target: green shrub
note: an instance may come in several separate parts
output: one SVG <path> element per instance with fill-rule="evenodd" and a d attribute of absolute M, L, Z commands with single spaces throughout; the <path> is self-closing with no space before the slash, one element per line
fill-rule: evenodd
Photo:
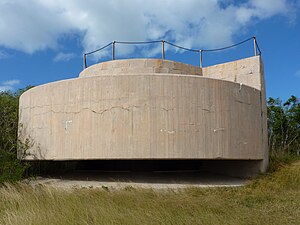
<path fill-rule="evenodd" d="M 11 152 L 0 150 L 0 184 L 8 181 L 13 182 L 20 180 L 23 177 L 24 173 L 29 166 L 29 164 L 20 162 L 16 157 L 16 154 Z"/>
<path fill-rule="evenodd" d="M 282 152 L 298 154 L 300 153 L 300 103 L 298 98 L 292 95 L 287 101 L 283 102 L 278 98 L 277 99 L 269 98 L 268 103 L 268 133 L 269 147 L 271 152 L 282 153 Z"/>
<path fill-rule="evenodd" d="M 27 87 L 16 92 L 0 92 L 0 183 L 8 181 L 16 181 L 21 179 L 29 164 L 20 162 L 17 158 L 18 130 L 18 103 L 20 95 L 26 90 L 31 87 Z"/>
<path fill-rule="evenodd" d="M 280 151 L 271 151 L 269 157 L 269 165 L 268 172 L 273 172 L 278 170 L 280 168 L 289 165 L 298 160 L 300 160 L 300 156 L 293 153 Z"/>

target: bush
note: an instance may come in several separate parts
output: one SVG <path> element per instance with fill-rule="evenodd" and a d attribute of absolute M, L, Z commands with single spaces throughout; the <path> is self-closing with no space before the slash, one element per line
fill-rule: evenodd
<path fill-rule="evenodd" d="M 300 105 L 299 100 L 296 96 L 291 96 L 287 101 L 283 103 L 279 98 L 275 99 L 269 97 L 268 104 L 268 133 L 269 147 L 271 152 L 284 152 L 290 154 L 290 153 L 299 155 L 300 149 Z"/>
<path fill-rule="evenodd" d="M 287 152 L 279 151 L 271 151 L 269 157 L 269 165 L 268 172 L 274 172 L 278 170 L 282 167 L 289 165 L 294 162 L 298 160 L 300 160 L 300 156 L 296 155 L 297 154 Z"/>
<path fill-rule="evenodd" d="M 23 163 L 17 159 L 18 127 L 18 103 L 20 95 L 26 90 L 31 87 L 27 87 L 18 91 L 14 93 L 10 92 L 0 92 L 0 183 L 8 181 L 16 181 L 22 178 L 25 171 L 29 165 L 28 163 Z"/>
<path fill-rule="evenodd" d="M 16 154 L 11 152 L 0 150 L 0 184 L 8 181 L 13 182 L 20 180 L 23 176 L 26 170 L 29 166 L 29 164 L 20 162 L 16 157 Z"/>

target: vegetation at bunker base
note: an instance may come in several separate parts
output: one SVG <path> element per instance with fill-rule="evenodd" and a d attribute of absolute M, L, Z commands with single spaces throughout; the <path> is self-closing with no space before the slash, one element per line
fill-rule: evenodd
<path fill-rule="evenodd" d="M 26 90 L 31 87 L 20 90 L 14 93 L 8 92 L 0 92 L 0 184 L 5 181 L 16 181 L 21 179 L 26 169 L 30 165 L 20 162 L 17 158 L 17 147 L 18 143 L 17 139 L 18 127 L 18 103 L 20 95 Z"/>
<path fill-rule="evenodd" d="M 7 184 L 0 188 L 0 224 L 10 225 L 39 224 L 116 224 L 234 224 L 299 224 L 300 218 L 300 161 L 283 167 L 273 173 L 264 176 L 252 181 L 246 187 L 232 188 L 193 188 L 178 190 L 158 191 L 158 190 L 126 188 L 121 190 L 101 189 L 78 189 L 66 190 L 40 186 L 33 187 L 24 183 L 15 185 Z"/>

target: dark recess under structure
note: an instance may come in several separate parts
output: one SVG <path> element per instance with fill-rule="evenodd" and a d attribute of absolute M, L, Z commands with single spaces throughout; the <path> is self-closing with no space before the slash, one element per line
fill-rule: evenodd
<path fill-rule="evenodd" d="M 33 161 L 31 162 L 37 164 L 39 169 L 38 173 L 43 176 L 68 173 L 72 173 L 83 172 L 81 173 L 96 171 L 97 173 L 114 172 L 126 172 L 147 173 L 158 172 L 181 173 L 179 172 L 197 173 L 201 172 L 216 174 L 222 174 L 237 177 L 251 177 L 252 174 L 249 168 L 253 167 L 254 169 L 260 161 L 232 160 L 81 160 L 79 161 Z M 245 168 L 250 171 L 248 175 L 244 173 Z"/>

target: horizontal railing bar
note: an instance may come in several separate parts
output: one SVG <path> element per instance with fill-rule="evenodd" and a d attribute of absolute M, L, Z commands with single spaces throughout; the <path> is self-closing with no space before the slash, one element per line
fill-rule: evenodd
<path fill-rule="evenodd" d="M 216 51 L 224 50 L 240 45 L 248 41 L 253 39 L 255 37 L 250 37 L 252 38 L 249 38 L 236 44 L 235 44 L 228 46 L 220 48 L 210 49 L 204 49 L 201 51 L 205 52 L 209 52 Z"/>
<path fill-rule="evenodd" d="M 110 42 L 110 43 L 100 48 L 90 52 L 84 54 L 87 55 L 92 54 L 98 51 L 100 51 L 104 49 L 114 43 L 112 42 Z"/>
<path fill-rule="evenodd" d="M 159 43 L 163 41 L 159 40 L 157 41 L 116 41 L 116 43 L 121 44 L 146 44 Z"/>

